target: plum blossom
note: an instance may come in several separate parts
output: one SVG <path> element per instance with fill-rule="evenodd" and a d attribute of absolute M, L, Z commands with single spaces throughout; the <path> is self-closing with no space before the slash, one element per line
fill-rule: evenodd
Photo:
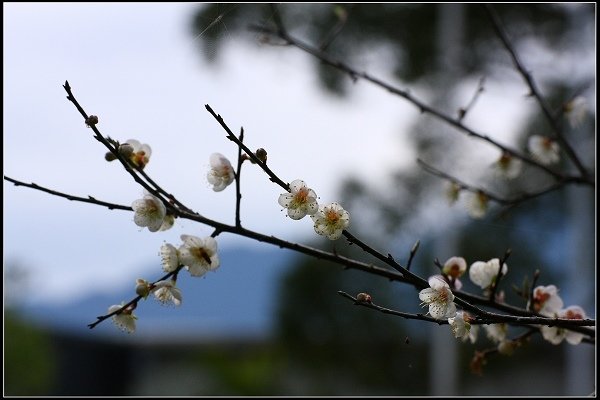
<path fill-rule="evenodd" d="M 570 123 L 571 127 L 575 128 L 579 127 L 585 118 L 587 111 L 587 100 L 582 96 L 578 96 L 573 99 L 564 105 L 564 109 L 565 115 Z"/>
<path fill-rule="evenodd" d="M 134 216 L 134 220 L 135 224 L 141 227 L 148 227 L 149 231 L 154 232 L 158 231 L 162 226 L 166 215 L 166 208 L 162 201 L 145 190 L 143 199 L 136 200 L 132 203 L 132 207 L 135 213 Z"/>
<path fill-rule="evenodd" d="M 223 190 L 235 180 L 235 174 L 233 168 L 230 162 L 226 157 L 219 153 L 213 153 L 210 157 L 210 162 L 211 170 L 207 174 L 207 180 L 212 185 L 215 192 L 218 192 Z"/>
<path fill-rule="evenodd" d="M 349 213 L 345 210 L 337 203 L 332 203 L 320 207 L 316 214 L 310 216 L 314 223 L 314 229 L 317 234 L 325 236 L 331 240 L 337 240 L 342 234 L 343 230 L 349 226 L 350 220 Z"/>
<path fill-rule="evenodd" d="M 565 338 L 571 345 L 576 345 L 580 343 L 585 335 L 581 333 L 569 330 L 561 327 L 553 326 L 541 326 L 540 330 L 544 339 L 555 345 L 560 344 Z M 586 319 L 587 317 L 583 309 L 579 306 L 571 306 L 559 311 L 554 316 L 558 318 L 571 319 Z"/>
<path fill-rule="evenodd" d="M 128 333 L 134 333 L 136 326 L 135 322 L 137 318 L 133 313 L 133 309 L 131 305 L 119 313 L 112 316 L 112 320 L 117 327 L 122 330 Z M 121 309 L 124 305 L 113 305 L 109 307 L 108 312 L 109 314 Z"/>
<path fill-rule="evenodd" d="M 176 282 L 173 280 L 164 280 L 157 282 L 154 286 L 153 293 L 155 297 L 161 304 L 166 305 L 171 302 L 176 306 L 180 305 L 182 301 L 182 295 L 180 289 L 176 287 Z"/>
<path fill-rule="evenodd" d="M 458 311 L 453 317 L 448 318 L 448 322 L 452 332 L 455 338 L 460 338 L 464 340 L 469 337 L 471 326 L 469 322 L 469 316 L 462 311 Z"/>
<path fill-rule="evenodd" d="M 152 152 L 150 146 L 147 144 L 141 144 L 138 140 L 132 139 L 128 139 L 125 143 L 120 145 L 119 150 L 120 154 L 126 157 L 133 166 L 143 169 L 148 163 Z"/>
<path fill-rule="evenodd" d="M 461 190 L 461 189 L 460 185 L 459 185 L 454 182 L 449 182 L 446 189 L 445 194 L 448 201 L 450 205 L 453 205 L 458 200 Z"/>
<path fill-rule="evenodd" d="M 454 296 L 451 291 L 448 284 L 443 279 L 443 277 L 437 275 L 429 278 L 428 283 L 431 286 L 420 291 L 419 298 L 422 302 L 422 306 L 429 306 L 429 314 L 436 319 L 444 319 L 454 317 L 456 314 L 456 307 L 453 302 Z"/>
<path fill-rule="evenodd" d="M 486 334 L 489 339 L 496 343 L 499 343 L 505 340 L 508 329 L 508 325 L 505 323 L 498 324 L 484 325 L 484 329 L 486 330 Z"/>
<path fill-rule="evenodd" d="M 557 295 L 558 290 L 555 285 L 550 285 L 548 286 L 537 286 L 533 292 L 532 304 L 529 305 L 533 311 L 545 316 L 553 316 L 563 308 L 563 300 Z"/>
<path fill-rule="evenodd" d="M 486 213 L 488 208 L 489 198 L 483 191 L 478 191 L 470 194 L 470 196 L 467 200 L 467 209 L 470 216 L 477 219 L 484 217 Z"/>
<path fill-rule="evenodd" d="M 301 219 L 308 214 L 312 216 L 318 211 L 319 207 L 316 193 L 311 189 L 307 187 L 304 181 L 297 179 L 290 183 L 290 193 L 284 193 L 279 196 L 278 203 L 283 207 L 288 209 L 287 213 L 289 217 L 295 220 Z"/>
<path fill-rule="evenodd" d="M 166 214 L 162 224 L 161 225 L 159 229 L 159 231 L 164 231 L 168 230 L 173 227 L 175 219 L 174 215 L 172 214 Z"/>
<path fill-rule="evenodd" d="M 186 266 L 192 276 L 203 276 L 206 272 L 215 270 L 219 267 L 220 263 L 217 251 L 217 241 L 212 237 L 207 237 L 203 239 L 189 235 L 181 235 L 181 238 L 184 243 L 179 247 L 179 262 Z"/>
<path fill-rule="evenodd" d="M 450 257 L 445 263 L 442 270 L 443 275 L 449 279 L 450 283 L 454 289 L 459 290 L 462 288 L 462 284 L 458 278 L 464 274 L 467 268 L 467 265 L 465 259 L 461 257 Z"/>
<path fill-rule="evenodd" d="M 160 250 L 161 262 L 163 267 L 163 271 L 169 273 L 174 271 L 178 268 L 180 264 L 179 257 L 179 250 L 169 243 L 166 243 L 161 246 Z"/>
<path fill-rule="evenodd" d="M 471 281 L 483 289 L 488 288 L 495 280 L 498 275 L 498 272 L 500 267 L 498 258 L 494 258 L 486 262 L 479 261 L 475 262 L 470 266 L 469 271 L 469 276 Z M 502 269 L 502 275 L 506 274 L 508 269 L 506 264 L 503 264 Z"/>
<path fill-rule="evenodd" d="M 556 163 L 560 160 L 559 147 L 558 143 L 550 138 L 537 135 L 529 137 L 528 144 L 528 148 L 533 158 L 542 164 L 547 165 Z"/>
<path fill-rule="evenodd" d="M 502 177 L 506 179 L 513 179 L 519 176 L 521 172 L 523 163 L 520 159 L 516 158 L 508 153 L 504 152 L 500 157 L 493 165 L 498 176 Z"/>

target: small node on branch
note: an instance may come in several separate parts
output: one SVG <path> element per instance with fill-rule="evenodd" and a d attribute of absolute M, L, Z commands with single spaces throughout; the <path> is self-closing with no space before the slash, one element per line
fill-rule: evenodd
<path fill-rule="evenodd" d="M 90 115 L 86 120 L 85 122 L 87 127 L 89 128 L 99 123 L 98 117 L 94 115 Z"/>

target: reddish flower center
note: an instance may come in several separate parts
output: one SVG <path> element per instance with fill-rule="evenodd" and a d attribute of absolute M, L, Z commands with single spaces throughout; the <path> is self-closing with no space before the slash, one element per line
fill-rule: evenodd
<path fill-rule="evenodd" d="M 576 311 L 572 310 L 567 310 L 565 314 L 565 318 L 570 319 L 583 319 L 583 315 L 580 313 Z"/>

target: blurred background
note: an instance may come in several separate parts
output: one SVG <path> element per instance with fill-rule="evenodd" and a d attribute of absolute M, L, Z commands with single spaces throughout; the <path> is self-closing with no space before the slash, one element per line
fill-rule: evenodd
<path fill-rule="evenodd" d="M 249 148 L 266 148 L 270 167 L 284 180 L 304 179 L 324 203 L 338 201 L 351 213 L 351 232 L 404 264 L 416 239 L 422 243 L 412 269 L 422 277 L 437 272 L 432 260 L 461 255 L 470 263 L 502 256 L 508 247 L 513 250 L 503 288 L 509 303 L 525 306 L 513 290 L 541 269 L 540 285 L 556 284 L 566 305 L 580 304 L 595 319 L 595 190 L 574 185 L 506 211 L 493 207 L 483 220 L 468 217 L 464 199 L 450 207 L 445 197 L 445 183 L 417 167 L 417 156 L 469 183 L 509 196 L 549 185 L 549 177 L 530 168 L 510 184 L 496 179 L 490 166 L 501 155 L 496 147 L 471 139 L 385 91 L 326 66 L 305 53 L 249 30 L 249 24 L 271 24 L 274 14 L 270 4 L 100 4 L 3 3 L 4 85 L 4 175 L 71 194 L 127 205 L 142 196 L 142 189 L 115 163 L 104 162 L 105 148 L 96 142 L 61 87 L 67 79 L 84 110 L 99 117 L 99 131 L 117 140 L 137 139 L 152 146 L 153 153 L 146 172 L 183 203 L 211 219 L 234 223 L 235 188 L 215 194 L 206 181 L 210 153 L 221 152 L 233 162 L 238 151 L 203 106 L 208 103 L 236 133 L 243 126 Z M 222 267 L 198 280 L 181 273 L 182 306 L 167 308 L 150 299 L 139 304 L 136 333 L 122 334 L 108 320 L 91 330 L 86 327 L 111 306 L 134 297 L 135 278 L 155 279 L 161 276 L 159 249 L 164 242 L 179 245 L 181 234 L 209 236 L 213 229 L 181 220 L 169 232 L 151 233 L 134 225 L 132 214 L 70 201 L 4 182 L 4 395 L 143 395 L 587 395 L 595 391 L 595 346 L 550 345 L 537 336 L 511 356 L 490 357 L 481 377 L 468 371 L 474 351 L 494 346 L 482 334 L 474 345 L 457 342 L 446 327 L 405 320 L 353 306 L 335 292 L 369 292 L 378 305 L 410 312 L 421 312 L 415 289 L 229 234 L 218 236 Z M 479 4 L 283 4 L 278 6 L 288 31 L 347 64 L 398 87 L 452 116 L 468 104 L 484 77 L 484 90 L 463 121 L 469 127 L 523 152 L 531 134 L 550 135 L 550 129 Z M 595 4 L 589 4 L 494 5 L 522 59 L 555 111 L 577 94 L 588 101 L 587 117 L 576 130 L 560 118 L 566 137 L 595 175 Z M 250 229 L 373 262 L 370 258 L 339 241 L 319 240 L 309 219 L 291 221 L 276 202 L 281 190 L 248 164 L 242 174 L 242 224 Z M 575 167 L 563 157 L 561 169 L 572 173 Z M 477 290 L 465 280 L 465 290 Z"/>

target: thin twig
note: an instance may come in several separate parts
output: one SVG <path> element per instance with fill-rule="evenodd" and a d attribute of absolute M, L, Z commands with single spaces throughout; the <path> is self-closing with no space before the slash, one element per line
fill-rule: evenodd
<path fill-rule="evenodd" d="M 325 51 L 333 42 L 339 35 L 343 29 L 346 24 L 348 20 L 349 15 L 354 6 L 353 4 L 349 4 L 347 8 L 345 8 L 341 11 L 339 11 L 338 20 L 331 30 L 326 34 L 319 47 L 320 51 Z M 340 6 L 333 6 L 336 7 L 342 7 Z"/>
<path fill-rule="evenodd" d="M 224 121 L 222 117 L 214 112 L 212 108 L 206 103 L 205 107 L 209 112 L 219 123 L 227 133 L 227 138 L 235 143 L 244 150 L 248 157 L 262 168 L 264 172 L 268 175 L 271 181 L 277 184 L 285 190 L 289 192 L 290 190 L 289 185 L 276 176 L 268 166 L 259 158 L 243 143 L 236 137 Z"/>
<path fill-rule="evenodd" d="M 27 183 L 11 178 L 7 176 L 4 176 L 4 179 L 12 183 L 16 186 L 22 186 L 27 187 L 45 192 L 56 196 L 65 198 L 71 201 L 75 201 L 80 202 L 89 203 L 105 207 L 111 210 L 118 210 L 133 211 L 132 207 L 122 205 L 113 203 L 106 202 L 98 200 L 91 196 L 86 197 L 88 198 L 83 197 L 75 196 L 50 189 L 46 188 L 35 183 Z"/>
<path fill-rule="evenodd" d="M 490 301 L 495 301 L 495 297 L 500 281 L 503 276 L 502 269 L 502 267 L 511 255 L 511 249 L 507 249 L 504 255 L 499 261 L 499 266 L 498 271 L 494 280 L 493 281 L 489 296 Z"/>
<path fill-rule="evenodd" d="M 421 320 L 429 322 L 436 323 L 439 325 L 449 324 L 447 320 L 441 320 L 430 317 L 423 314 L 408 313 L 395 310 L 379 306 L 371 302 L 366 302 L 360 301 L 356 298 L 343 291 L 336 292 L 343 297 L 353 301 L 355 305 L 366 307 L 381 312 L 385 314 L 389 314 L 401 317 L 406 319 L 410 319 Z"/>
<path fill-rule="evenodd" d="M 484 87 L 485 77 L 481 77 L 479 81 L 477 89 L 469 103 L 465 107 L 461 107 L 458 112 L 458 121 L 462 122 L 462 120 L 463 120 L 474 105 L 481 94 L 484 90 Z"/>
<path fill-rule="evenodd" d="M 529 289 L 528 295 L 527 310 L 533 312 L 535 312 L 534 305 L 535 300 L 534 297 L 534 291 L 538 280 L 540 276 L 540 270 L 537 268 L 534 272 L 531 285 Z"/>
<path fill-rule="evenodd" d="M 407 262 L 407 266 L 406 267 L 407 271 L 410 271 L 411 264 L 418 250 L 420 243 L 420 242 L 421 241 L 417 240 L 411 249 L 409 256 L 409 258 Z"/>
<path fill-rule="evenodd" d="M 238 145 L 237 166 L 235 178 L 236 192 L 236 204 L 235 219 L 235 223 L 237 227 L 241 227 L 241 221 L 240 212 L 241 200 L 242 196 L 240 188 L 241 182 L 241 170 L 243 161 L 242 154 L 242 148 Z M 243 144 L 244 134 L 243 126 L 240 130 L 239 140 Z"/>

